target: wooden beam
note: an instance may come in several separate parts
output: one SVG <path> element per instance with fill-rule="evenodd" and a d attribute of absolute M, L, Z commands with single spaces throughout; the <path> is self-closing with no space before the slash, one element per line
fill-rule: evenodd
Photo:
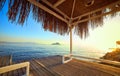
<path fill-rule="evenodd" d="M 74 24 L 74 26 L 79 23 L 85 22 L 89 20 L 95 19 L 100 17 L 105 16 L 109 14 L 114 13 L 120 11 L 120 7 L 116 9 L 116 10 L 104 13 L 105 14 L 102 14 L 92 17 L 82 20 L 72 23 L 73 26 Z"/>
<path fill-rule="evenodd" d="M 65 17 L 65 18 L 70 19 L 68 16 L 57 8 L 52 5 L 51 3 L 46 0 L 43 0 L 41 1 L 45 3 L 52 8 Z"/>
<path fill-rule="evenodd" d="M 38 7 L 51 14 L 61 20 L 65 22 L 66 23 L 68 23 L 68 21 L 56 13 L 46 7 L 40 3 L 35 0 L 28 0 L 29 2 Z"/>
<path fill-rule="evenodd" d="M 74 0 L 72 10 L 71 15 L 71 19 L 73 15 L 73 14 L 76 1 L 77 0 Z"/>
<path fill-rule="evenodd" d="M 97 12 L 110 7 L 120 3 L 120 0 L 117 1 L 111 4 L 105 6 L 96 10 L 91 11 L 82 15 L 76 17 L 71 20 L 74 20 L 78 18 L 79 19 L 81 17 L 86 16 L 93 13 Z"/>
<path fill-rule="evenodd" d="M 65 0 L 58 0 L 54 5 L 54 7 L 56 7 L 63 3 Z"/>

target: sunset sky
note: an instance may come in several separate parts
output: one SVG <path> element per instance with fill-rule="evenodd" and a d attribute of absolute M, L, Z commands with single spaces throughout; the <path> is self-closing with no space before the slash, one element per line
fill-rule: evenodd
<path fill-rule="evenodd" d="M 0 13 L 0 41 L 15 42 L 34 42 L 44 44 L 50 44 L 54 42 L 60 42 L 62 44 L 68 44 L 69 47 L 69 36 L 65 35 L 65 36 L 58 35 L 58 34 L 47 31 L 44 31 L 41 27 L 41 23 L 38 23 L 33 20 L 31 16 L 29 18 L 27 22 L 25 22 L 24 26 L 20 26 L 20 25 L 16 23 L 10 23 L 12 22 L 8 21 L 7 14 L 7 6 L 5 6 Z M 79 46 L 84 47 L 94 47 L 100 50 L 108 50 L 110 48 L 116 47 L 115 41 L 120 40 L 120 15 L 115 16 L 117 17 L 111 18 L 113 19 L 108 18 L 105 20 L 104 21 L 104 25 L 101 27 L 97 28 L 93 30 L 90 30 L 90 35 L 85 39 L 80 39 L 80 37 L 73 34 L 73 45 L 79 47 Z"/>

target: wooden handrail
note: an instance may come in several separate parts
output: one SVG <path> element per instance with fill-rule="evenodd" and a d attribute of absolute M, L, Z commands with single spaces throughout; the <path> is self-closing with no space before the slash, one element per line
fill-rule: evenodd
<path fill-rule="evenodd" d="M 8 72 L 14 70 L 19 69 L 25 67 L 26 67 L 26 76 L 29 76 L 29 67 L 30 63 L 28 62 L 23 62 L 21 63 L 15 64 L 3 67 L 0 68 L 0 74 Z"/>
<path fill-rule="evenodd" d="M 103 59 L 99 59 L 87 57 L 75 55 L 71 55 L 74 57 L 82 58 L 87 59 L 98 61 L 109 64 L 120 66 L 120 62 L 114 61 Z"/>

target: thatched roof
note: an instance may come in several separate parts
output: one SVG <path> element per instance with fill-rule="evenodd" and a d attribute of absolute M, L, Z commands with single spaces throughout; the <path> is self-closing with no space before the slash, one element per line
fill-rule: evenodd
<path fill-rule="evenodd" d="M 73 32 L 81 37 L 81 38 L 86 37 L 88 36 L 89 28 L 95 28 L 102 25 L 103 23 L 103 17 L 109 14 L 110 14 L 113 16 L 116 12 L 120 11 L 120 0 L 9 0 L 9 2 L 8 19 L 12 22 L 16 22 L 22 25 L 23 25 L 25 21 L 26 21 L 28 17 L 30 12 L 32 12 L 33 16 L 33 20 L 34 18 L 37 22 L 41 22 L 43 23 L 42 28 L 43 26 L 44 30 L 48 30 L 62 35 L 68 34 L 71 28 L 75 28 L 75 32 Z M 4 5 L 6 1 L 7 0 L 0 0 L 0 11 Z"/>

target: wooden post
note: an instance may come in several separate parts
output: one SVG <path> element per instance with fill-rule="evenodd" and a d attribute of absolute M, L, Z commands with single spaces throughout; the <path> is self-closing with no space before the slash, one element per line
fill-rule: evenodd
<path fill-rule="evenodd" d="M 12 55 L 10 55 L 10 66 L 12 63 Z"/>
<path fill-rule="evenodd" d="M 26 69 L 26 76 L 29 76 L 29 69 L 30 63 L 28 63 Z"/>
<path fill-rule="evenodd" d="M 72 55 L 72 28 L 70 26 L 70 55 Z"/>

